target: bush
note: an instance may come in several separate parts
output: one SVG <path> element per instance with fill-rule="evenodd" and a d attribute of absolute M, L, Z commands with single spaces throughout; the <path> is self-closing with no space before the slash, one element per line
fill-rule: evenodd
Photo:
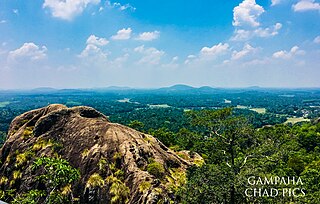
<path fill-rule="evenodd" d="M 153 175 L 157 178 L 161 179 L 162 178 L 163 178 L 165 171 L 165 170 L 162 164 L 158 162 L 153 161 L 153 163 L 152 161 L 149 165 L 148 163 L 147 170 L 148 172 Z"/>

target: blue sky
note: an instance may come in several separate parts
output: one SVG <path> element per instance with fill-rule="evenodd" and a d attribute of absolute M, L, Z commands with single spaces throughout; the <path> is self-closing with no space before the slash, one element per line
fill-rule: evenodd
<path fill-rule="evenodd" d="M 196 86 L 207 85 L 217 87 L 246 87 L 251 86 L 274 87 L 320 87 L 320 0 L 234 0 L 230 1 L 206 0 L 161 0 L 119 0 L 115 1 L 97 0 L 41 0 L 33 1 L 11 0 L 1 0 L 0 5 L 0 89 L 26 89 L 38 87 L 73 88 L 87 88 L 112 86 L 149 87 L 167 86 L 180 83 Z"/>

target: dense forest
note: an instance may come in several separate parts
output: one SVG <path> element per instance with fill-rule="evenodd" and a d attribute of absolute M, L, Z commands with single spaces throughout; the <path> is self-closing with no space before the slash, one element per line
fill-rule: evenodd
<path fill-rule="evenodd" d="M 65 104 L 70 107 L 81 105 L 91 106 L 108 116 L 112 122 L 120 123 L 145 133 L 151 134 L 168 147 L 178 153 L 185 151 L 189 156 L 196 153 L 202 156 L 205 162 L 189 168 L 186 175 L 186 182 L 174 191 L 176 203 L 320 203 L 320 90 L 232 90 L 193 90 L 175 91 L 162 89 L 155 91 L 143 91 L 139 90 L 125 91 L 80 91 L 70 90 L 51 93 L 19 92 L 0 92 L 0 136 L 3 144 L 10 123 L 14 117 L 26 111 L 55 103 Z M 264 183 L 259 178 L 265 179 L 280 178 L 278 182 Z M 285 178 L 295 182 L 280 182 L 281 178 Z M 187 158 L 184 154 L 180 153 L 181 158 Z M 4 197 L 7 192 L 1 192 Z"/>

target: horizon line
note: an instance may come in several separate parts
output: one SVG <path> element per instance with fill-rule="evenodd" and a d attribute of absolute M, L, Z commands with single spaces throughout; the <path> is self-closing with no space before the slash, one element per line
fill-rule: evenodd
<path fill-rule="evenodd" d="M 192 88 L 197 89 L 205 87 L 209 87 L 213 89 L 250 89 L 254 88 L 261 89 L 320 89 L 320 87 L 311 86 L 301 87 L 296 87 L 276 86 L 260 86 L 256 85 L 248 86 L 238 86 L 234 87 L 220 86 L 212 86 L 208 85 L 196 86 L 185 84 L 175 84 L 168 86 L 148 87 L 134 87 L 123 85 L 124 86 L 113 85 L 102 87 L 65 87 L 57 88 L 59 87 L 42 86 L 31 88 L 12 88 L 4 89 L 0 88 L 0 91 L 36 91 L 37 89 L 41 89 L 62 90 L 69 90 L 67 89 L 76 90 L 93 90 L 104 89 L 108 89 L 112 90 L 112 88 L 117 89 L 117 88 L 121 89 L 118 91 L 124 90 L 128 90 L 132 89 L 139 90 L 154 90 L 164 88 L 171 88 L 175 86 L 184 86 Z"/>

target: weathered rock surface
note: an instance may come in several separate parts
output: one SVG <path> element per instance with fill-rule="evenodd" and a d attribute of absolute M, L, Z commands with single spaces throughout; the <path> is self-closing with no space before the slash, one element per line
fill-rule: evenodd
<path fill-rule="evenodd" d="M 108 118 L 94 109 L 89 107 L 82 107 L 67 108 L 65 105 L 48 105 L 44 108 L 27 112 L 15 118 L 11 123 L 7 140 L 0 151 L 0 176 L 6 177 L 9 181 L 13 179 L 13 172 L 18 168 L 15 164 L 17 155 L 29 151 L 33 151 L 34 155 L 24 164 L 20 181 L 12 183 L 3 181 L 0 185 L 1 190 L 12 189 L 16 189 L 15 193 L 21 193 L 26 192 L 38 184 L 32 179 L 34 175 L 31 175 L 30 166 L 36 158 L 44 156 L 51 157 L 59 155 L 80 171 L 81 177 L 79 181 L 72 187 L 73 196 L 79 198 L 81 203 L 110 203 L 113 195 L 108 190 L 111 184 L 106 182 L 103 186 L 96 186 L 91 188 L 88 184 L 89 177 L 95 174 L 99 174 L 104 180 L 112 174 L 113 168 L 117 168 L 123 172 L 123 182 L 130 189 L 129 203 L 155 203 L 160 202 L 164 203 L 175 199 L 171 193 L 171 189 L 180 183 L 173 172 L 182 172 L 181 176 L 190 164 L 190 163 L 175 154 L 154 137 L 137 131 L 122 125 L 109 122 Z M 151 162 L 155 162 L 161 165 L 165 171 L 161 177 L 154 175 L 148 171 L 148 166 Z M 47 144 L 38 148 L 33 147 L 40 142 L 45 143 L 47 140 Z M 142 188 L 144 184 L 148 184 L 146 189 Z"/>

